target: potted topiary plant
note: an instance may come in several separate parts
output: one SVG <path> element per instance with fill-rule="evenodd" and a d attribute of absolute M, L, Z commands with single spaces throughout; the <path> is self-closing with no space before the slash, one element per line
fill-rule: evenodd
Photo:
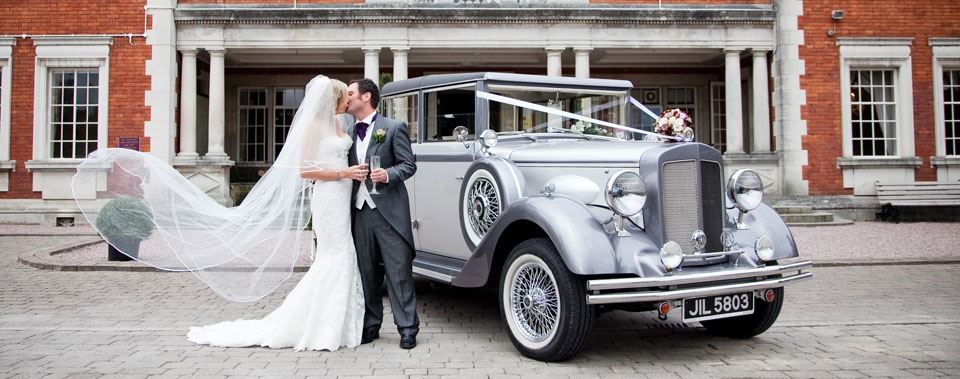
<path fill-rule="evenodd" d="M 141 200 L 133 198 L 117 198 L 108 202 L 101 210 L 95 222 L 96 228 L 108 242 L 108 261 L 128 261 L 138 256 L 140 243 L 151 235 L 155 227 L 152 212 L 145 206 Z"/>

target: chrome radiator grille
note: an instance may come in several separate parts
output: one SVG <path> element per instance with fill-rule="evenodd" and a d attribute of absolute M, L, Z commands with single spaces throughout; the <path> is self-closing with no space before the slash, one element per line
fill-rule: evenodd
<path fill-rule="evenodd" d="M 692 160 L 669 162 L 663 165 L 661 174 L 662 184 L 661 191 L 663 218 L 664 242 L 672 240 L 678 243 L 685 253 L 692 253 L 695 249 L 691 238 L 694 232 L 699 229 L 704 231 L 707 237 L 707 245 L 704 249 L 709 252 L 722 251 L 720 237 L 723 227 L 722 192 L 721 171 L 718 163 Z"/>

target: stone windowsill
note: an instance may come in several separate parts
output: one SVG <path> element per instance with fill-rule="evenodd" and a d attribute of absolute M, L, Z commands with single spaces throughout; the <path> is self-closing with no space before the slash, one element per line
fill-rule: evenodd
<path fill-rule="evenodd" d="M 960 156 L 933 156 L 930 160 L 932 167 L 937 167 L 939 166 L 943 167 L 960 166 Z"/>
<path fill-rule="evenodd" d="M 859 169 L 882 168 L 919 168 L 922 164 L 922 160 L 918 157 L 901 157 L 879 158 L 861 158 L 837 157 L 837 166 L 842 169 Z"/>
<path fill-rule="evenodd" d="M 6 172 L 15 171 L 16 165 L 16 161 L 12 160 L 7 160 L 3 161 L 0 161 L 0 172 Z"/>
<path fill-rule="evenodd" d="M 234 166 L 235 162 L 231 160 L 227 159 L 190 159 L 174 158 L 172 165 L 175 167 L 225 167 Z"/>
<path fill-rule="evenodd" d="M 76 171 L 79 165 L 85 162 L 85 160 L 81 160 L 30 160 L 25 162 L 25 168 L 31 172 L 56 171 Z M 111 165 L 104 165 L 102 166 L 90 166 L 93 168 L 110 169 Z"/>
<path fill-rule="evenodd" d="M 747 165 L 779 165 L 781 158 L 781 153 L 756 153 L 734 154 L 724 154 L 723 157 L 724 163 Z"/>

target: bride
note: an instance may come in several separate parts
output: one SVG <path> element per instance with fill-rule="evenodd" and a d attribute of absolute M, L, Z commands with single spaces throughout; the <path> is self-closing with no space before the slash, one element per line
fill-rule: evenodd
<path fill-rule="evenodd" d="M 120 218 L 116 214 L 102 220 L 89 202 L 77 200 L 85 215 L 109 243 L 116 247 L 128 247 L 122 242 L 137 237 L 141 240 L 139 249 L 127 248 L 119 250 L 135 259 L 165 270 L 191 271 L 219 294 L 231 300 L 252 301 L 267 295 L 289 277 L 303 246 L 307 244 L 314 259 L 308 270 L 278 308 L 261 319 L 227 321 L 212 325 L 190 328 L 186 338 L 195 343 L 227 347 L 257 346 L 334 351 L 343 346 L 354 347 L 360 345 L 365 309 L 361 280 L 350 224 L 351 180 L 364 180 L 368 173 L 366 165 L 347 167 L 347 153 L 353 142 L 336 121 L 348 106 L 347 84 L 318 75 L 307 85 L 304 98 L 294 118 L 284 146 L 273 165 L 254 187 L 238 207 L 222 207 L 166 163 L 148 154 L 122 149 L 106 149 L 95 152 L 79 168 L 74 180 L 75 197 L 80 183 L 106 176 L 107 191 L 98 194 L 98 198 L 132 198 L 136 205 L 121 209 Z M 303 241 L 307 208 L 312 216 L 316 245 Z M 155 228 L 145 237 L 137 225 L 137 220 L 151 222 Z"/>

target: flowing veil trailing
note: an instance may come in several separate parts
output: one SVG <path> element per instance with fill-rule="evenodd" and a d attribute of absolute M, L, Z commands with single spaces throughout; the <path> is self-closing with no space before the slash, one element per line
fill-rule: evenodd
<path fill-rule="evenodd" d="M 72 181 L 72 189 L 81 211 L 107 242 L 138 261 L 163 270 L 190 271 L 221 296 L 232 301 L 255 301 L 267 295 L 289 278 L 300 254 L 314 254 L 313 234 L 306 229 L 311 216 L 309 203 L 314 181 L 301 178 L 303 171 L 320 170 L 336 162 L 316 161 L 317 142 L 336 133 L 335 102 L 330 79 L 319 75 L 306 86 L 304 98 L 293 120 L 284 146 L 273 164 L 238 206 L 226 207 L 218 203 L 169 164 L 149 154 L 126 149 L 111 148 L 94 151 L 80 166 Z M 81 200 L 78 190 L 94 182 L 97 187 L 96 199 Z"/>

